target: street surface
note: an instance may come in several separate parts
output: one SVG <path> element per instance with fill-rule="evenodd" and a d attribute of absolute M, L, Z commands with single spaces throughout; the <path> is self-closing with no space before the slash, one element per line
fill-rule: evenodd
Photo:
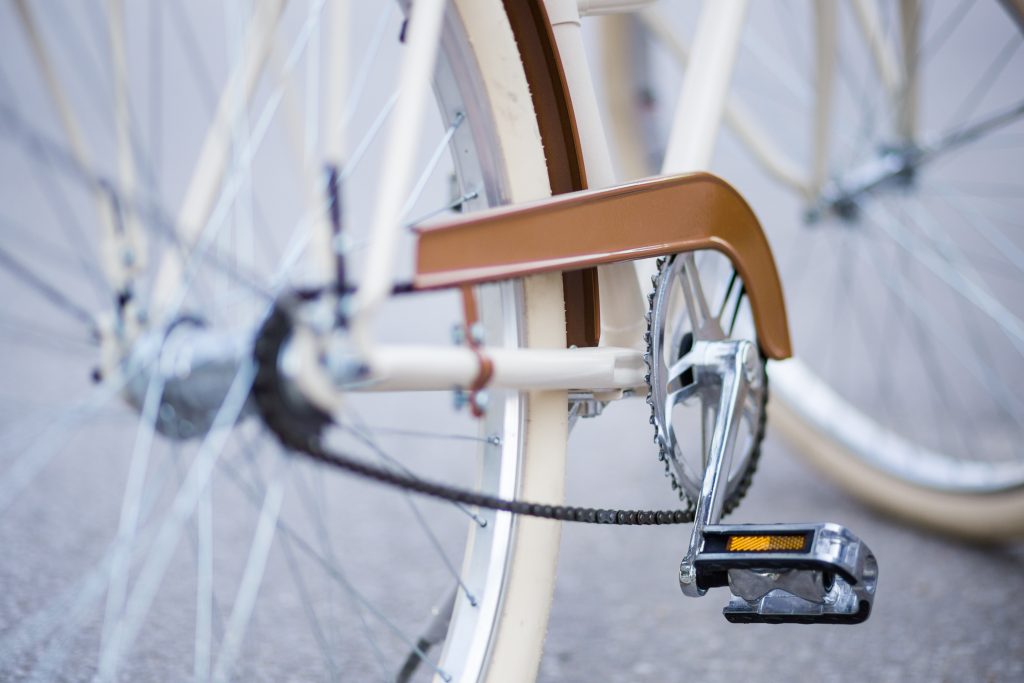
<path fill-rule="evenodd" d="M 540 680 L 547 682 L 624 681 L 732 682 L 736 681 L 1009 682 L 1024 680 L 1024 629 L 1015 603 L 1024 588 L 1024 545 L 995 548 L 978 547 L 915 530 L 872 513 L 809 468 L 780 437 L 772 436 L 770 427 L 757 477 L 747 499 L 730 519 L 740 522 L 788 522 L 835 521 L 846 525 L 869 544 L 880 564 L 879 590 L 870 621 L 857 626 L 732 625 L 720 615 L 729 597 L 726 589 L 718 589 L 699 599 L 687 598 L 679 591 L 676 574 L 691 528 L 565 526 L 559 576 Z M 639 401 L 612 407 L 603 419 L 580 423 L 571 440 L 568 500 L 610 507 L 671 506 L 672 497 L 644 428 L 646 405 Z"/>

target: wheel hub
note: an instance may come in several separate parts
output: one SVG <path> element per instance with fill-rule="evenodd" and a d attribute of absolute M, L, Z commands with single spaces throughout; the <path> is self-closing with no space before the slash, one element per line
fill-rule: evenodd
<path fill-rule="evenodd" d="M 816 223 L 828 215 L 837 216 L 846 223 L 852 223 L 859 218 L 861 204 L 870 193 L 888 188 L 906 188 L 912 186 L 922 155 L 919 149 L 909 144 L 898 147 L 882 146 L 875 157 L 835 178 L 826 184 L 807 213 L 808 222 Z"/>

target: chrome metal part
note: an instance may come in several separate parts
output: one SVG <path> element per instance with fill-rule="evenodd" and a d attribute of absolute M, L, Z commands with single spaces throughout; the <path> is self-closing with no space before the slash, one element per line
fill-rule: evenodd
<path fill-rule="evenodd" d="M 569 392 L 569 429 L 572 430 L 579 418 L 591 418 L 601 415 L 608 402 L 596 398 L 592 392 Z"/>
<path fill-rule="evenodd" d="M 415 643 L 416 647 L 408 654 L 401 668 L 394 679 L 395 683 L 405 683 L 409 681 L 423 662 L 422 654 L 426 654 L 435 646 L 443 642 L 447 634 L 458 596 L 458 586 L 455 586 L 437 605 L 432 608 L 430 621 L 422 634 Z"/>
<path fill-rule="evenodd" d="M 128 367 L 138 366 L 144 369 L 133 374 L 123 393 L 125 400 L 138 410 L 142 410 L 152 386 L 160 390 L 156 426 L 160 433 L 173 439 L 188 439 L 203 435 L 208 431 L 244 359 L 251 355 L 251 333 L 235 333 L 207 328 L 200 321 L 190 318 L 181 318 L 167 328 L 143 333 L 133 345 L 131 354 L 126 361 Z M 242 417 L 254 414 L 254 407 L 250 399 L 242 411 Z M 158 355 L 158 362 L 146 362 Z"/>
<path fill-rule="evenodd" d="M 681 362 L 690 365 L 700 390 L 717 396 L 714 426 L 706 456 L 704 473 L 687 552 L 680 564 L 679 579 L 683 593 L 694 598 L 704 595 L 710 588 L 729 586 L 735 597 L 724 612 L 728 620 L 739 622 L 859 623 L 869 616 L 877 581 L 877 562 L 865 544 L 847 529 L 831 522 L 812 525 L 718 525 L 728 493 L 728 478 L 742 412 L 747 397 L 763 378 L 756 349 L 750 341 L 695 341 Z M 737 536 L 741 542 L 731 545 Z"/>
<path fill-rule="evenodd" d="M 906 148 L 885 148 L 876 157 L 844 174 L 842 178 L 835 178 L 825 184 L 819 196 L 807 213 L 807 219 L 812 223 L 831 213 L 847 221 L 854 221 L 859 216 L 861 199 L 874 190 L 887 186 L 906 186 L 912 182 L 915 169 L 919 161 L 919 154 L 916 149 Z"/>
<path fill-rule="evenodd" d="M 724 477 L 727 482 L 721 514 L 726 514 L 738 505 L 749 485 L 755 468 L 764 429 L 767 383 L 753 328 L 746 316 L 744 285 L 737 273 L 718 254 L 702 253 L 698 270 L 697 255 L 686 253 L 661 261 L 654 277 L 646 355 L 649 389 L 648 400 L 660 458 L 680 495 L 694 504 L 700 496 L 715 417 L 720 405 L 721 383 L 720 367 L 703 362 L 706 345 L 732 339 L 749 339 L 753 348 L 751 380 L 737 418 L 740 424 L 734 451 Z"/>
<path fill-rule="evenodd" d="M 890 187 L 905 187 L 911 184 L 919 167 L 976 140 L 990 132 L 1019 120 L 1024 114 L 1024 102 L 1017 102 L 1010 106 L 934 139 L 918 144 L 907 144 L 881 147 L 875 157 L 825 184 L 820 194 L 806 214 L 812 223 L 830 213 L 846 220 L 857 219 L 862 199 L 874 190 Z"/>
<path fill-rule="evenodd" d="M 869 617 L 876 590 L 878 575 L 877 560 L 863 541 L 847 529 L 835 523 L 813 524 L 737 525 L 705 526 L 703 545 L 694 562 L 695 583 L 704 589 L 728 585 L 734 597 L 723 612 L 728 620 L 741 623 L 860 623 Z M 800 538 L 800 546 L 781 550 L 730 549 L 730 539 Z"/>
<path fill-rule="evenodd" d="M 701 491 L 697 499 L 694 525 L 687 554 L 680 565 L 680 584 L 684 593 L 693 597 L 702 596 L 705 591 L 697 582 L 694 561 L 703 544 L 703 531 L 705 526 L 717 523 L 721 516 L 726 494 L 726 478 L 729 471 L 739 424 L 739 414 L 750 388 L 760 377 L 757 365 L 757 353 L 750 341 L 695 342 L 687 360 L 692 363 L 699 381 L 706 391 L 713 391 L 719 398 Z"/>
<path fill-rule="evenodd" d="M 751 603 L 760 599 L 775 590 L 780 590 L 814 603 L 822 603 L 835 582 L 822 571 L 802 571 L 790 569 L 772 570 L 729 569 L 727 574 L 730 589 L 734 595 Z"/>

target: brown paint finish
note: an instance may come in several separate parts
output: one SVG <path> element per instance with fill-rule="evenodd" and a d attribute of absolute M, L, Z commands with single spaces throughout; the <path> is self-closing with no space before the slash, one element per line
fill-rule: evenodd
<path fill-rule="evenodd" d="M 757 218 L 737 191 L 722 179 L 704 172 L 644 180 L 608 189 L 580 192 L 519 206 L 498 208 L 421 231 L 419 236 L 415 288 L 428 289 L 508 279 L 544 272 L 572 271 L 608 263 L 640 259 L 702 249 L 716 249 L 728 257 L 741 276 L 748 292 L 761 347 L 770 358 L 781 359 L 791 356 L 791 346 L 782 290 L 771 251 Z"/>
<path fill-rule="evenodd" d="M 561 194 L 587 188 L 583 159 L 576 130 L 574 113 L 559 55 L 543 3 L 539 0 L 504 0 L 503 4 L 521 56 L 526 77 L 529 84 L 547 161 L 552 194 Z"/>
<path fill-rule="evenodd" d="M 587 189 L 586 176 L 570 96 L 547 13 L 541 0 L 504 0 L 503 4 L 519 49 L 534 105 L 548 168 L 548 175 L 552 193 L 556 195 Z M 600 333 L 599 300 L 596 268 L 562 273 L 566 312 L 567 345 L 580 347 L 597 346 Z"/>
<path fill-rule="evenodd" d="M 597 347 L 600 339 L 600 301 L 597 269 L 593 267 L 562 273 L 563 291 L 566 313 L 567 347 Z"/>

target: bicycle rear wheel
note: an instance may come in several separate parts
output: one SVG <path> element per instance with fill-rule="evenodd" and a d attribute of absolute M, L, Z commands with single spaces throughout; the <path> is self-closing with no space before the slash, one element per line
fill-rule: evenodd
<path fill-rule="evenodd" d="M 735 184 L 757 211 L 773 243 L 787 296 L 797 359 L 770 367 L 774 399 L 770 413 L 813 464 L 860 498 L 903 519 L 974 538 L 998 540 L 1024 535 L 1024 411 L 1020 388 L 1022 333 L 1020 233 L 1024 191 L 1012 181 L 1024 159 L 1024 111 L 1017 75 L 1024 66 L 1021 27 L 997 2 L 927 4 L 909 3 L 874 4 L 836 4 L 835 40 L 819 52 L 815 22 L 826 3 L 750 4 L 723 139 L 712 168 Z M 675 93 L 662 77 L 686 48 L 680 42 L 661 52 L 643 47 L 645 36 L 687 36 L 685 10 L 665 8 L 643 28 L 619 26 L 640 79 L 640 90 L 618 95 L 619 127 L 637 164 L 657 162 Z M 835 52 L 835 69 L 824 145 L 815 141 L 817 65 Z M 812 183 L 817 150 L 823 150 L 825 183 Z M 894 78 L 888 83 L 879 76 L 879 55 L 885 55 Z M 908 56 L 916 65 L 916 80 L 904 77 Z M 769 143 L 751 154 L 750 137 Z M 862 32 L 859 25 L 874 23 L 876 32 Z M 646 129 L 630 125 L 642 115 Z"/>
<path fill-rule="evenodd" d="M 330 35 L 321 2 L 274 11 L 277 3 L 258 4 L 251 18 L 240 3 L 216 6 L 134 5 L 119 19 L 69 7 L 71 17 L 23 3 L 6 6 L 0 98 L 4 220 L 0 275 L 5 293 L 0 361 L 6 386 L 0 416 L 2 543 L 11 550 L 0 563 L 3 585 L 17 587 L 1 608 L 0 667 L 3 677 L 259 679 L 393 679 L 415 669 L 415 677 L 454 680 L 529 680 L 536 674 L 552 591 L 559 525 L 426 501 L 356 482 L 285 452 L 250 415 L 243 355 L 223 402 L 211 413 L 189 418 L 168 396 L 190 366 L 169 364 L 168 345 L 175 335 L 241 328 L 245 340 L 277 293 L 316 280 L 303 270 L 319 257 L 309 247 L 309 195 L 318 192 L 317 149 L 329 125 L 347 124 L 350 146 L 341 174 L 350 265 L 356 274 L 380 165 L 378 131 L 386 126 L 405 29 L 399 6 L 354 7 L 348 37 Z M 409 153 L 416 183 L 405 208 L 408 221 L 548 195 L 554 182 L 542 146 L 543 113 L 561 115 L 555 95 L 528 77 L 518 44 L 547 45 L 542 24 L 510 23 L 500 2 L 472 1 L 448 7 L 434 83 L 438 107 L 427 115 L 421 147 Z M 568 407 L 564 391 L 495 395 L 482 422 L 454 412 L 447 394 L 352 395 L 333 439 L 369 461 L 508 497 L 561 502 Z M 92 385 L 92 369 L 103 364 L 99 347 L 120 324 L 119 293 L 146 307 L 162 256 L 187 246 L 169 237 L 199 149 L 218 105 L 217 91 L 244 103 L 230 120 L 224 169 L 207 208 L 205 255 L 187 261 L 175 327 L 141 361 L 132 348 Z M 509 346 L 564 347 L 564 308 L 560 277 L 544 276 L 478 290 L 487 343 Z M 445 343 L 460 314 L 454 293 L 390 303 L 379 321 L 383 338 Z M 322 58 L 336 40 L 351 40 L 352 72 L 343 120 L 319 123 Z M 104 210 L 139 230 L 130 292 L 106 276 L 101 239 Z M 235 68 L 264 59 L 250 91 L 227 87 Z M 76 121 L 90 156 L 69 141 L 67 115 Z M 260 27 L 272 26 L 270 45 L 258 59 Z M 191 341 L 178 350 L 199 353 Z"/>

